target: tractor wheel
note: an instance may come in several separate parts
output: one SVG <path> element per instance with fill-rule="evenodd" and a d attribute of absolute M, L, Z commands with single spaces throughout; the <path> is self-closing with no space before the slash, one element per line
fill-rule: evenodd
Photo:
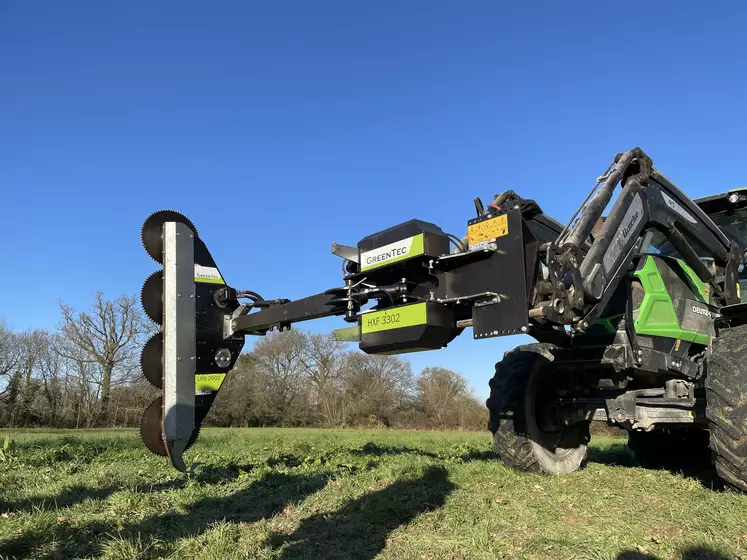
<path fill-rule="evenodd" d="M 634 453 L 643 466 L 655 468 L 665 467 L 701 469 L 710 467 L 709 436 L 707 430 L 675 430 L 671 431 L 657 431 L 647 432 L 633 431 L 628 433 L 628 446 Z"/>
<path fill-rule="evenodd" d="M 706 391 L 706 416 L 710 423 L 710 445 L 714 455 L 716 472 L 728 486 L 747 493 L 747 370 L 744 365 L 747 361 L 747 324 L 732 328 L 720 329 L 718 335 L 714 340 L 711 354 L 707 362 Z"/>
<path fill-rule="evenodd" d="M 506 354 L 501 362 L 497 363 L 495 375 L 490 381 L 491 393 L 487 403 L 490 413 L 489 427 L 493 435 L 493 446 L 504 465 L 515 470 L 547 474 L 566 474 L 580 469 L 587 460 L 587 444 L 590 439 L 588 420 L 567 426 L 554 424 L 551 418 L 552 400 L 557 393 L 552 384 L 558 379 L 551 374 L 552 363 L 538 353 L 521 349 Z"/>

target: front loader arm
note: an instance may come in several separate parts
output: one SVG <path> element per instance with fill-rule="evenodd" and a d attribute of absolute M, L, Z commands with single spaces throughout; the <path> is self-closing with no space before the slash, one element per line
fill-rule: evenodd
<path fill-rule="evenodd" d="M 618 155 L 613 169 L 606 177 L 603 185 L 589 201 L 573 228 L 548 247 L 546 263 L 550 271 L 549 279 L 553 286 L 545 290 L 554 296 L 553 300 L 538 301 L 529 317 L 561 324 L 571 324 L 579 331 L 583 331 L 598 318 L 637 254 L 644 234 L 653 229 L 662 233 L 703 282 L 712 284 L 714 295 L 721 305 L 738 302 L 737 285 L 738 245 L 729 239 L 694 202 L 669 180 L 653 168 L 651 160 L 639 148 Z M 615 188 L 620 180 L 624 184 L 620 195 L 590 245 L 583 246 L 611 199 Z M 571 287 L 565 290 L 557 286 L 571 277 Z M 713 261 L 711 269 L 705 264 L 702 257 Z"/>

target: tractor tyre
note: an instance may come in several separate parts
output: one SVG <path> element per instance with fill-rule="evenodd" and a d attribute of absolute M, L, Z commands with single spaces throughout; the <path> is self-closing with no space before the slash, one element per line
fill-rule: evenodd
<path fill-rule="evenodd" d="M 490 396 L 486 404 L 489 409 L 489 427 L 493 435 L 493 448 L 505 466 L 521 471 L 548 474 L 567 474 L 578 470 L 585 464 L 587 456 L 587 444 L 590 439 L 588 420 L 566 426 L 554 425 L 548 427 L 548 421 L 539 422 L 540 415 L 548 409 L 544 401 L 548 392 L 546 380 L 552 379 L 552 362 L 538 353 L 522 348 L 506 354 L 501 362 L 497 363 L 494 377 L 490 381 Z"/>
<path fill-rule="evenodd" d="M 649 432 L 631 431 L 628 435 L 628 446 L 642 465 L 652 468 L 690 468 L 694 469 L 709 468 L 711 463 L 709 448 L 709 435 L 707 430 L 684 430 L 658 431 Z"/>
<path fill-rule="evenodd" d="M 721 329 L 713 342 L 712 351 L 707 363 L 706 388 L 706 416 L 710 424 L 710 446 L 713 453 L 716 471 L 726 485 L 743 492 L 747 492 L 747 370 L 744 366 L 747 362 L 747 324 L 731 328 Z"/>

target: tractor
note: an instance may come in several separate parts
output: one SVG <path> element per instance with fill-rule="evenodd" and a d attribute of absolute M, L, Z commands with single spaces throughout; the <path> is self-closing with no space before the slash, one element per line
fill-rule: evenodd
<path fill-rule="evenodd" d="M 509 468 L 544 474 L 570 474 L 586 462 L 591 421 L 604 421 L 629 432 L 629 445 L 642 462 L 704 460 L 712 463 L 726 486 L 747 492 L 747 336 L 747 305 L 741 303 L 741 289 L 747 279 L 745 268 L 747 189 L 692 200 L 655 168 L 652 161 L 639 147 L 617 155 L 565 226 L 544 213 L 538 204 L 509 190 L 496 196 L 486 207 L 478 197 L 464 237 L 446 233 L 438 225 L 414 219 L 365 237 L 354 246 L 332 243 L 332 252 L 343 259 L 341 285 L 299 300 L 268 299 L 251 290 L 241 290 L 228 285 L 193 223 L 177 211 L 158 211 L 146 219 L 141 232 L 145 251 L 163 267 L 147 279 L 141 292 L 144 312 L 162 328 L 142 348 L 142 374 L 163 392 L 143 413 L 140 434 L 149 451 L 168 457 L 177 470 L 186 470 L 182 454 L 193 444 L 223 382 L 242 351 L 246 336 L 287 329 L 297 322 L 338 315 L 349 325 L 336 331 L 338 339 L 357 342 L 361 351 L 372 354 L 440 350 L 468 328 L 476 340 L 524 333 L 537 341 L 508 351 L 496 365 L 487 405 L 494 449 L 499 459 Z"/>

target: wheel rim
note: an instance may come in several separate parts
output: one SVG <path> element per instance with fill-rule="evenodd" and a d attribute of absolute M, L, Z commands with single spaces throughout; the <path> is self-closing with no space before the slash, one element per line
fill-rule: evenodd
<path fill-rule="evenodd" d="M 568 457 L 578 450 L 578 447 L 561 447 L 566 435 L 578 430 L 578 424 L 573 424 L 569 426 L 560 426 L 557 431 L 549 432 L 541 428 L 538 421 L 538 401 L 541 395 L 540 384 L 542 377 L 542 364 L 538 361 L 534 365 L 529 377 L 525 393 L 525 406 L 526 426 L 529 437 L 536 444 L 540 451 L 548 454 L 554 458 L 562 460 Z"/>

